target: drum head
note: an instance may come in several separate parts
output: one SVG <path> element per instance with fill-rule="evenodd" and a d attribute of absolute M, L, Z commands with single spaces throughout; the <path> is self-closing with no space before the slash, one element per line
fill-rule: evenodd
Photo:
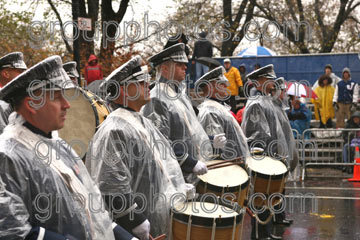
<path fill-rule="evenodd" d="M 64 94 L 70 104 L 70 109 L 67 110 L 66 120 L 63 128 L 59 130 L 59 136 L 72 146 L 81 159 L 86 155 L 89 142 L 92 138 L 95 133 L 96 129 L 97 116 L 92 105 L 91 100 L 83 89 L 77 88 L 79 89 L 74 89 L 66 90 Z"/>
<path fill-rule="evenodd" d="M 249 177 L 246 171 L 240 166 L 236 165 L 231 165 L 233 166 L 230 166 L 214 169 L 209 170 L 206 174 L 198 176 L 198 178 L 202 180 L 204 182 L 215 186 L 224 187 L 237 187 L 247 182 L 249 178 Z M 206 163 L 211 164 L 219 162 L 222 162 L 222 160 L 212 160 L 214 161 L 209 161 Z"/>
<path fill-rule="evenodd" d="M 282 161 L 272 158 L 268 156 L 256 156 L 252 157 L 248 157 L 246 161 L 247 164 L 250 170 L 254 172 L 266 175 L 282 175 L 288 172 L 288 170 L 286 166 Z"/>

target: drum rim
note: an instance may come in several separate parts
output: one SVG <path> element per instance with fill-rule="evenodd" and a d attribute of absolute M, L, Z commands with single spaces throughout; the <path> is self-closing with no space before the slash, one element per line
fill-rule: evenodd
<path fill-rule="evenodd" d="M 253 178 L 256 174 L 256 178 L 257 177 L 265 179 L 271 179 L 269 178 L 276 180 L 282 179 L 288 175 L 289 171 L 288 169 L 285 173 L 279 174 L 272 174 L 274 175 L 260 173 L 253 170 L 251 170 L 251 174 Z"/>
<path fill-rule="evenodd" d="M 83 90 L 83 94 L 84 96 L 88 101 L 90 103 L 94 113 L 95 117 L 95 134 L 97 130 L 99 125 L 100 125 L 100 122 L 96 107 L 93 103 L 92 98 L 87 94 L 88 92 L 92 94 L 92 95 L 98 97 L 95 94 L 90 91 L 89 91 L 82 89 Z M 93 100 L 96 101 L 96 99 Z"/>
<path fill-rule="evenodd" d="M 259 178 L 268 179 L 277 179 L 275 180 L 281 179 L 287 176 L 289 172 L 289 170 L 288 163 L 284 160 L 286 159 L 276 159 L 270 156 L 265 156 L 274 160 L 279 161 L 284 164 L 287 170 L 283 173 L 279 174 L 267 174 L 258 172 L 252 169 L 251 166 L 247 165 L 247 166 L 251 173 L 251 176 L 254 177 L 255 175 L 261 177 Z"/>
<path fill-rule="evenodd" d="M 205 182 L 199 178 L 200 180 L 198 184 L 202 186 L 203 188 L 206 185 L 207 190 L 209 190 L 217 192 L 222 192 L 224 188 L 224 193 L 231 192 L 229 193 L 235 192 L 239 190 L 239 188 L 240 186 L 242 191 L 243 190 L 249 185 L 250 181 L 250 177 L 248 176 L 247 180 L 242 184 L 238 184 L 240 185 L 230 187 L 222 186 L 215 185 L 208 182 Z"/>
<path fill-rule="evenodd" d="M 233 203 L 237 205 L 234 207 L 238 210 L 234 210 L 232 206 L 226 202 L 223 201 L 219 198 L 217 198 L 217 202 L 211 201 L 210 198 L 206 198 L 205 202 L 217 204 L 228 208 L 237 213 L 237 215 L 229 217 L 224 216 L 224 217 L 215 219 L 216 225 L 218 227 L 230 227 L 234 225 L 234 217 L 236 220 L 236 225 L 240 223 L 244 216 L 244 212 L 240 206 L 235 203 Z M 202 227 L 209 227 L 211 228 L 213 226 L 214 218 L 207 217 L 203 217 L 191 215 L 186 215 L 186 214 L 182 212 L 177 212 L 172 206 L 171 211 L 173 214 L 173 219 L 183 223 L 188 224 L 190 216 L 191 216 L 192 225 Z M 200 202 L 201 196 L 201 194 L 199 197 L 193 200 L 186 202 Z"/>

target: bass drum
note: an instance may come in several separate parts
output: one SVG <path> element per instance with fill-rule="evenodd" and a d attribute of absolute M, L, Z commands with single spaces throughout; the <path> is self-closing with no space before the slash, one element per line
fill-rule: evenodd
<path fill-rule="evenodd" d="M 70 103 L 70 109 L 67 110 L 66 120 L 63 128 L 59 130 L 59 136 L 67 142 L 75 150 L 79 157 L 83 159 L 88 149 L 88 145 L 99 126 L 105 119 L 110 112 L 102 99 L 93 93 L 80 88 L 66 90 L 64 93 L 65 97 Z"/>

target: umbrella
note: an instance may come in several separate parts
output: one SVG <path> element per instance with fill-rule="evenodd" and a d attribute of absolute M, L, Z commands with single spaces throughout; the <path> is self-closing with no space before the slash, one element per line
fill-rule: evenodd
<path fill-rule="evenodd" d="M 315 92 L 309 87 L 299 83 L 295 82 L 288 82 L 287 85 L 287 94 L 289 95 L 298 96 L 296 97 L 314 98 L 314 99 L 318 98 Z"/>
<path fill-rule="evenodd" d="M 220 62 L 212 58 L 208 57 L 201 57 L 194 60 L 209 67 L 210 69 L 211 70 L 217 67 L 221 66 Z"/>
<path fill-rule="evenodd" d="M 259 46 L 252 46 L 254 47 L 250 47 L 241 51 L 237 56 L 242 57 L 249 57 L 266 56 L 276 56 L 276 53 L 269 49 L 265 47 Z"/>

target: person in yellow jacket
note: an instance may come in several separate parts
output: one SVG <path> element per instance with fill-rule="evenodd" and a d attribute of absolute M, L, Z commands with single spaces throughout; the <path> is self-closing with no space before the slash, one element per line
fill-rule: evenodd
<path fill-rule="evenodd" d="M 314 103 L 314 107 L 315 115 L 316 120 L 320 120 L 320 128 L 332 128 L 332 120 L 335 116 L 335 112 L 332 103 L 333 96 L 335 91 L 335 88 L 331 85 L 332 81 L 332 78 L 326 75 L 322 75 L 319 79 L 319 85 L 314 91 L 318 97 L 317 99 L 311 99 L 312 103 Z"/>
<path fill-rule="evenodd" d="M 231 111 L 236 114 L 236 101 L 235 96 L 239 95 L 239 88 L 242 88 L 243 84 L 242 81 L 241 76 L 237 68 L 231 66 L 231 62 L 229 58 L 224 59 L 224 66 L 226 71 L 225 76 L 228 80 L 230 85 L 226 88 L 229 90 L 231 97 L 228 99 L 228 103 L 231 107 Z"/>

